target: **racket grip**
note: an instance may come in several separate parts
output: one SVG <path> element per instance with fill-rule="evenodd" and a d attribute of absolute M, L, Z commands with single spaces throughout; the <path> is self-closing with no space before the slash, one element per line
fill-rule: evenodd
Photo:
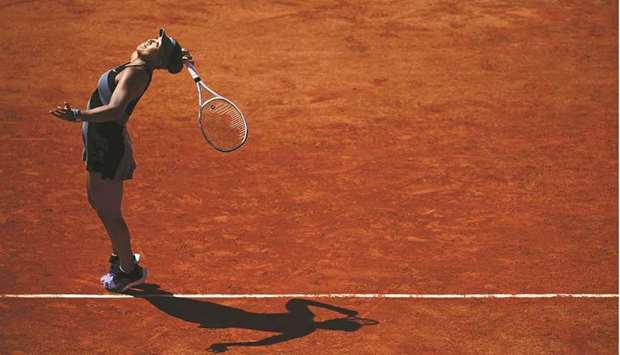
<path fill-rule="evenodd" d="M 198 73 L 196 69 L 192 64 L 188 62 L 184 62 L 184 64 L 186 67 L 192 78 L 195 82 L 197 82 L 201 81 L 201 80 Z"/>

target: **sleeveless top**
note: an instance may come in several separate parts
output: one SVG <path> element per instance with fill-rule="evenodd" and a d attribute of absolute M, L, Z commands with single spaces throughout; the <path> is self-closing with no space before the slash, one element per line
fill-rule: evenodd
<path fill-rule="evenodd" d="M 101 172 L 103 178 L 114 178 L 116 170 L 125 151 L 125 141 L 127 133 L 125 125 L 117 121 L 99 122 L 82 122 L 82 135 L 84 147 L 83 156 L 83 161 L 86 161 L 87 170 Z M 102 74 L 99 80 L 96 88 L 90 97 L 88 102 L 87 109 L 91 109 L 109 104 L 113 92 L 116 87 L 115 77 L 127 67 L 132 67 L 128 62 L 111 69 Z M 125 123 L 127 122 L 136 105 L 150 84 L 152 77 L 152 70 L 146 69 L 148 76 L 147 84 L 142 94 L 129 102 L 125 110 L 128 117 Z M 144 67 L 140 65 L 134 67 Z"/>

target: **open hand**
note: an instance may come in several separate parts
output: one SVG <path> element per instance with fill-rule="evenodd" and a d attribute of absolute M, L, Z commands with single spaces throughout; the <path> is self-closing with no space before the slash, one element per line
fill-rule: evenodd
<path fill-rule="evenodd" d="M 49 113 L 63 120 L 72 122 L 76 121 L 76 116 L 69 103 L 65 102 L 64 102 L 63 106 L 57 106 L 54 110 L 50 110 Z"/>

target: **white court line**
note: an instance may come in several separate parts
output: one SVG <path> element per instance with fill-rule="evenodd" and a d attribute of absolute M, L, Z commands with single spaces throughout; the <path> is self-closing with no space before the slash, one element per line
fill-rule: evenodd
<path fill-rule="evenodd" d="M 175 297 L 179 298 L 214 299 L 265 299 L 288 298 L 352 298 L 375 299 L 538 299 L 561 298 L 619 298 L 619 294 L 581 294 L 559 293 L 535 294 L 371 294 L 328 293 L 324 294 L 138 294 L 136 296 L 123 294 L 1 294 L 0 298 L 28 298 L 32 299 L 36 298 L 51 299 L 108 299 L 131 298 L 171 298 Z"/>

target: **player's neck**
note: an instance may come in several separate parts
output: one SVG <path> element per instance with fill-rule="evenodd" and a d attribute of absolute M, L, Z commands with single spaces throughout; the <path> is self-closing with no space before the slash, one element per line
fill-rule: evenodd
<path fill-rule="evenodd" d="M 158 69 L 157 68 L 154 64 L 147 61 L 140 57 L 136 51 L 134 51 L 130 57 L 130 64 L 135 65 L 143 65 L 148 68 L 151 73 L 154 69 Z"/>
<path fill-rule="evenodd" d="M 151 63 L 142 59 L 143 58 L 137 57 L 138 58 L 133 58 L 130 60 L 130 64 L 133 65 L 141 65 L 145 66 L 148 70 L 152 72 L 152 71 L 157 68 Z"/>

